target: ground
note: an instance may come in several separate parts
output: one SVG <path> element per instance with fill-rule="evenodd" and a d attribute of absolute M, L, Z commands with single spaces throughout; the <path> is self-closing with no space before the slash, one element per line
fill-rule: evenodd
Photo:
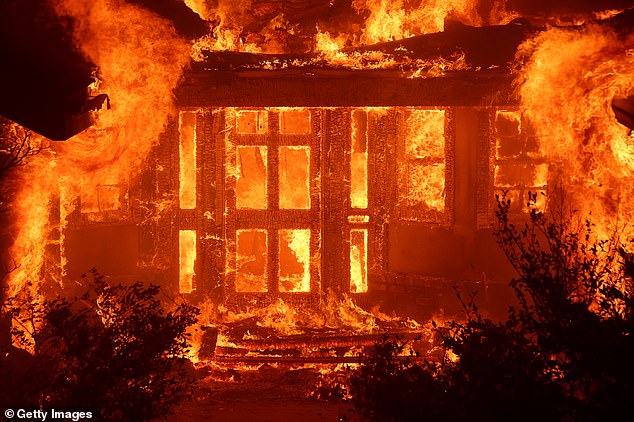
<path fill-rule="evenodd" d="M 320 373 L 313 367 L 294 367 L 263 364 L 249 368 L 206 368 L 200 370 L 209 370 L 210 374 L 200 384 L 193 399 L 175 408 L 168 418 L 167 422 L 187 422 L 210 421 L 235 422 L 247 421 L 252 422 L 282 422 L 286 421 L 317 422 L 336 422 L 340 421 L 363 422 L 348 403 L 322 401 L 306 397 Z"/>

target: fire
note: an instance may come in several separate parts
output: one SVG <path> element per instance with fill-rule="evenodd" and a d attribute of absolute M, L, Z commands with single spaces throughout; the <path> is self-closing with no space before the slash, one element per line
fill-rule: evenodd
<path fill-rule="evenodd" d="M 350 165 L 351 173 L 350 177 L 351 187 L 350 200 L 352 208 L 367 208 L 368 204 L 368 155 L 367 151 L 368 145 L 367 116 L 367 112 L 362 110 L 353 110 L 351 116 L 352 120 L 351 127 L 351 152 Z"/>
<path fill-rule="evenodd" d="M 217 1 L 217 8 L 210 7 L 208 3 L 203 0 L 185 0 L 186 5 L 204 19 L 214 22 L 214 25 L 210 27 L 210 33 L 196 41 L 193 47 L 193 51 L 192 55 L 194 60 L 201 61 L 204 57 L 204 51 L 234 51 L 256 53 L 264 52 L 260 46 L 251 42 L 245 42 L 242 35 L 244 31 L 244 25 L 249 22 L 252 16 L 246 12 L 250 7 L 250 0 L 230 1 Z"/>
<path fill-rule="evenodd" d="M 631 239 L 634 231 L 630 223 L 634 216 L 633 186 L 634 176 L 634 142 L 628 129 L 617 122 L 610 105 L 614 97 L 631 95 L 634 90 L 634 36 L 621 37 L 603 26 L 591 25 L 579 30 L 550 29 L 522 46 L 520 52 L 525 62 L 519 81 L 519 92 L 521 99 L 521 110 L 535 128 L 540 139 L 541 153 L 549 162 L 561 167 L 560 176 L 566 191 L 566 199 L 585 216 L 589 216 L 604 237 L 609 237 L 615 230 L 624 229 L 622 240 Z"/>
<path fill-rule="evenodd" d="M 10 254 L 20 258 L 21 267 L 12 273 L 9 281 L 10 291 L 16 293 L 30 282 L 37 284 L 40 280 L 39 273 L 46 255 L 45 250 L 49 230 L 55 229 L 49 225 L 52 194 L 62 189 L 67 193 L 67 199 L 61 203 L 61 214 L 66 217 L 76 206 L 75 198 L 83 197 L 96 203 L 94 198 L 99 186 L 123 184 L 141 170 L 148 154 L 157 141 L 172 107 L 172 92 L 189 60 L 190 48 L 175 32 L 170 23 L 146 10 L 129 4 L 121 0 L 98 0 L 87 2 L 76 0 L 63 0 L 53 3 L 57 14 L 73 18 L 73 35 L 78 47 L 87 57 L 100 66 L 101 90 L 108 93 L 112 101 L 112 109 L 101 111 L 97 125 L 64 143 L 55 144 L 52 152 L 32 161 L 25 171 L 30 174 L 16 198 L 14 218 L 17 233 Z"/>
<path fill-rule="evenodd" d="M 180 253 L 179 264 L 180 269 L 179 274 L 179 293 L 191 293 L 194 289 L 195 264 L 196 258 L 196 245 L 197 243 L 196 232 L 192 230 L 181 230 L 179 233 L 179 249 Z"/>
<path fill-rule="evenodd" d="M 367 281 L 367 273 L 368 269 L 367 260 L 368 233 L 367 229 L 353 229 L 350 233 L 350 291 L 353 293 L 367 292 L 368 288 Z"/>
<path fill-rule="evenodd" d="M 19 216 L 20 220 L 28 224 L 15 223 L 16 237 L 10 252 L 19 267 L 9 275 L 7 295 L 12 296 L 22 293 L 36 295 L 37 287 L 31 284 L 42 279 L 41 270 L 45 261 L 45 252 L 48 235 L 51 229 L 48 224 L 50 207 L 53 199 L 52 193 L 49 189 L 50 178 L 54 176 L 54 172 L 56 165 L 48 153 L 36 157 L 21 175 L 19 182 L 29 187 L 19 191 L 14 199 L 11 210 L 14 215 Z M 35 167 L 45 172 L 43 177 L 33 172 Z"/>
<path fill-rule="evenodd" d="M 180 137 L 179 148 L 179 160 L 180 164 L 179 187 L 179 205 L 181 209 L 194 209 L 196 206 L 196 114 L 190 112 L 180 113 L 179 130 Z"/>
<path fill-rule="evenodd" d="M 468 24 L 476 25 L 481 22 L 476 9 L 478 1 L 466 0 L 435 0 L 431 1 L 415 0 L 356 0 L 352 3 L 357 10 L 369 12 L 361 39 L 362 44 L 374 44 L 380 42 L 407 38 L 417 35 L 443 31 L 445 18 L 452 17 Z"/>
<path fill-rule="evenodd" d="M 408 182 L 404 193 L 410 206 L 423 206 L 431 210 L 442 211 L 445 206 L 445 140 L 444 136 L 445 114 L 443 110 L 411 110 L 406 120 L 405 151 L 408 162 L 407 168 L 408 176 Z"/>
<path fill-rule="evenodd" d="M 310 230 L 304 229 L 298 230 L 280 230 L 279 234 L 280 252 L 280 291 L 285 292 L 310 292 Z"/>

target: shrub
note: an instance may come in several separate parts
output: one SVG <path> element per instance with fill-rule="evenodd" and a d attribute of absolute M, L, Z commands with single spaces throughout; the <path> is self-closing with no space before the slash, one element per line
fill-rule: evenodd
<path fill-rule="evenodd" d="M 589 221 L 578 223 L 573 217 L 565 221 L 549 219 L 533 207 L 527 222 L 517 226 L 509 216 L 510 200 L 499 198 L 497 214 L 499 223 L 496 233 L 498 241 L 519 276 L 510 282 L 518 303 L 509 309 L 506 321 L 496 322 L 485 317 L 472 300 L 466 302 L 459 296 L 465 311 L 465 319 L 435 328 L 444 348 L 458 359 L 429 360 L 420 366 L 397 358 L 403 347 L 398 340 L 385 340 L 377 345 L 358 369 L 352 370 L 346 382 L 352 401 L 362 414 L 372 421 L 441 420 L 554 420 L 595 421 L 634 413 L 634 364 L 629 358 L 634 350 L 634 261 L 616 239 L 598 240 Z M 535 203 L 535 195 L 529 197 L 529 206 Z"/>
<path fill-rule="evenodd" d="M 70 301 L 62 297 L 40 303 L 32 298 L 18 305 L 16 298 L 4 307 L 14 318 L 13 335 L 17 342 L 31 349 L 31 355 L 13 348 L 3 359 L 0 369 L 4 374 L 3 379 L 12 376 L 13 384 L 2 386 L 5 408 L 20 405 L 31 405 L 47 408 L 97 411 L 102 419 L 139 421 L 166 415 L 171 406 L 188 396 L 191 391 L 191 385 L 186 374 L 187 354 L 189 346 L 185 330 L 196 321 L 198 309 L 187 305 L 180 305 L 167 313 L 158 299 L 159 287 L 138 282 L 128 286 L 110 285 L 99 275 L 94 272 L 86 280 L 91 285 L 87 293 Z M 19 360 L 20 368 L 14 367 Z"/>

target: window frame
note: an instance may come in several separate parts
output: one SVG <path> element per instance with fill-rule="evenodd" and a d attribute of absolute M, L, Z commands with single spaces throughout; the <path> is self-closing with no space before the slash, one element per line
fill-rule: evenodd
<path fill-rule="evenodd" d="M 524 177 L 521 177 L 520 183 L 512 186 L 499 186 L 496 182 L 496 171 L 500 164 L 514 164 L 522 166 L 531 166 L 548 165 L 547 160 L 539 153 L 534 157 L 529 156 L 526 146 L 529 139 L 535 140 L 539 151 L 539 138 L 526 118 L 521 113 L 520 109 L 502 108 L 493 110 L 490 114 L 490 156 L 491 168 L 490 172 L 491 212 L 491 218 L 493 222 L 494 215 L 497 205 L 497 201 L 496 197 L 504 192 L 510 192 L 514 191 L 518 192 L 517 200 L 521 205 L 511 203 L 510 214 L 513 218 L 519 218 L 525 216 L 529 211 L 527 206 L 528 196 L 528 192 L 534 193 L 538 195 L 538 202 L 541 194 L 545 196 L 541 210 L 545 211 L 547 207 L 549 179 L 549 172 L 550 170 L 547 166 L 546 184 L 541 186 L 533 185 L 529 185 L 524 182 Z M 510 157 L 498 158 L 497 153 L 498 141 L 500 138 L 496 126 L 497 115 L 501 112 L 514 113 L 519 115 L 520 129 L 517 136 L 522 144 L 518 157 Z"/>
<path fill-rule="evenodd" d="M 225 214 L 226 264 L 225 281 L 226 291 L 230 295 L 252 296 L 273 295 L 277 296 L 318 294 L 321 285 L 319 266 L 321 225 L 320 220 L 320 188 L 319 184 L 320 164 L 320 139 L 321 111 L 310 108 L 306 108 L 310 113 L 310 132 L 306 134 L 280 134 L 280 113 L 292 108 L 265 108 L 225 108 Z M 267 158 L 267 209 L 237 209 L 236 204 L 236 178 L 233 172 L 236 168 L 236 151 L 238 146 L 264 146 L 268 147 Z M 267 234 L 267 292 L 236 291 L 236 231 L 250 229 L 266 230 Z M 280 230 L 310 229 L 310 291 L 304 292 L 280 291 L 279 237 Z M 285 146 L 308 146 L 310 151 L 309 162 L 309 181 L 310 209 L 281 209 L 279 199 L 280 175 L 279 158 L 280 148 Z M 236 115 L 238 111 L 268 112 L 266 132 L 262 133 L 237 133 Z"/>
<path fill-rule="evenodd" d="M 397 111 L 399 115 L 397 120 L 398 130 L 398 136 L 396 148 L 397 155 L 396 162 L 397 170 L 396 197 L 395 201 L 397 214 L 400 221 L 418 223 L 448 228 L 453 225 L 454 215 L 454 162 L 455 140 L 454 114 L 451 108 L 441 107 L 398 107 Z M 418 110 L 444 110 L 444 207 L 442 211 L 430 209 L 426 210 L 419 206 L 412 206 L 407 203 L 407 195 L 402 194 L 403 186 L 409 186 L 409 167 L 412 163 L 423 164 L 433 164 L 441 161 L 437 158 L 431 157 L 410 157 L 407 151 L 407 121 L 408 113 Z"/>

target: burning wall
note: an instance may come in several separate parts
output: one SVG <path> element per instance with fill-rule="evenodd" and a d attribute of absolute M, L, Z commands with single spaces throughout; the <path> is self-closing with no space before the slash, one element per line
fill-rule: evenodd
<path fill-rule="evenodd" d="M 309 293 L 337 286 L 349 292 L 409 291 L 423 285 L 425 298 L 440 278 L 479 281 L 507 277 L 488 229 L 494 192 L 508 189 L 515 198 L 535 189 L 546 199 L 555 169 L 573 170 L 568 181 L 575 204 L 583 204 L 583 195 L 597 195 L 605 221 L 630 214 L 629 190 L 615 176 L 630 177 L 629 134 L 617 125 L 608 106 L 612 96 L 631 93 L 631 40 L 604 29 L 553 29 L 534 39 L 521 79 L 521 103 L 513 96 L 505 63 L 516 50 L 514 44 L 487 69 L 490 57 L 477 52 L 494 50 L 476 45 L 460 65 L 407 76 L 395 65 L 386 70 L 366 70 L 363 60 L 350 66 L 350 50 L 344 52 L 343 67 L 307 60 L 295 67 L 292 56 L 271 74 L 239 63 L 245 58 L 261 63 L 262 56 L 218 55 L 219 63 L 226 59 L 229 67 L 213 68 L 210 61 L 194 64 L 176 92 L 180 118 L 172 118 L 164 131 L 173 90 L 189 57 L 188 48 L 165 20 L 124 2 L 94 2 L 90 5 L 69 0 L 55 3 L 59 13 L 77 18 L 74 35 L 85 54 L 100 65 L 104 82 L 100 88 L 113 98 L 113 109 L 100 115 L 98 125 L 32 165 L 35 189 L 23 189 L 15 208 L 20 222 L 30 221 L 20 228 L 12 252 L 27 264 L 12 276 L 13 293 L 40 276 L 45 253 L 55 249 L 58 279 L 71 269 L 76 276 L 82 267 L 104 263 L 103 253 L 85 254 L 86 244 L 104 242 L 104 233 L 119 230 L 126 246 L 113 236 L 107 249 L 126 250 L 125 266 L 115 261 L 109 268 L 116 274 L 159 280 L 175 291 L 187 292 L 211 292 L 229 286 L 229 293 Z M 515 16 L 510 9 L 496 17 L 475 13 L 481 6 L 456 2 L 436 14 L 417 11 L 430 25 L 412 29 L 413 21 L 400 21 L 374 34 L 376 16 L 407 18 L 403 13 L 386 13 L 393 3 L 354 2 L 361 20 L 357 32 L 343 41 L 333 27 L 330 36 L 337 48 L 358 46 L 362 39 L 381 41 L 438 30 L 445 17 L 461 16 L 471 23 L 501 23 Z M 296 51 L 293 42 L 271 42 L 271 36 L 292 28 L 292 19 L 260 31 L 249 30 L 221 7 L 200 14 L 221 14 L 213 33 L 216 47 L 238 50 L 252 42 L 262 52 Z M 450 24 L 446 31 L 421 40 L 434 40 L 459 34 L 466 39 L 477 29 Z M 517 34 L 517 42 L 534 30 L 517 24 L 489 29 Z M 309 123 L 294 123 L 279 116 L 308 112 Z M 400 51 L 398 42 L 381 45 L 376 50 Z M 560 44 L 571 45 L 570 55 L 558 54 Z M 403 40 L 407 52 L 422 39 Z M 567 145 L 557 150 L 553 133 Z M 592 100 L 576 102 L 569 99 L 589 96 Z M 197 166 L 175 164 L 195 161 Z M 314 48 L 305 44 L 302 53 Z"/>
<path fill-rule="evenodd" d="M 229 302 L 270 304 L 280 296 L 291 301 L 307 301 L 330 289 L 356 294 L 407 290 L 431 281 L 443 286 L 442 279 L 477 279 L 485 267 L 494 268 L 502 259 L 491 244 L 479 253 L 475 252 L 490 236 L 486 228 L 491 226 L 494 186 L 489 174 L 489 157 L 500 137 L 492 123 L 495 109 L 390 107 L 386 108 L 205 108 L 181 112 L 180 123 L 175 125 L 163 148 L 172 149 L 170 161 L 182 164 L 169 170 L 182 180 L 171 185 L 182 202 L 174 216 L 179 233 L 172 232 L 171 251 L 176 250 L 180 265 L 180 293 L 201 293 L 222 289 Z M 527 175 L 511 175 L 514 184 L 532 186 L 540 182 L 524 181 Z M 522 132 L 507 133 L 510 142 L 522 143 Z M 478 184 L 484 186 L 485 194 L 476 200 L 473 192 Z M 481 216 L 480 228 L 476 223 L 476 214 Z M 181 200 L 191 197 L 186 206 Z"/>

